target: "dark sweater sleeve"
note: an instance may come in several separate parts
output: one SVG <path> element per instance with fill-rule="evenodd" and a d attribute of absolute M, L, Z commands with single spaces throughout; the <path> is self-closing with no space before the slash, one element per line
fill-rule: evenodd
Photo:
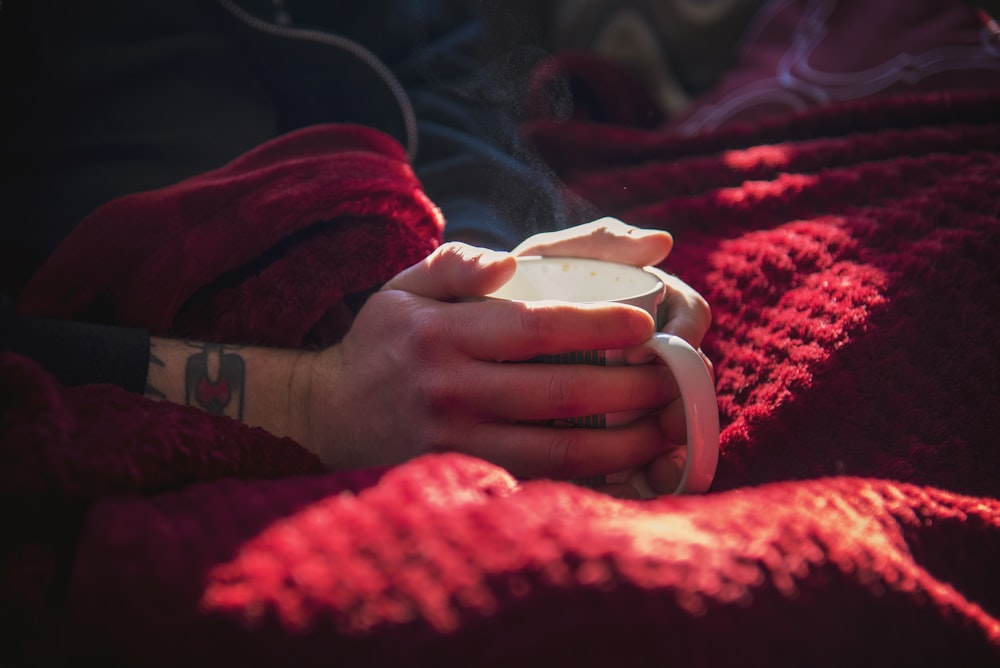
<path fill-rule="evenodd" d="M 366 3 L 340 3 L 352 6 L 354 15 L 345 15 L 330 2 L 296 2 L 293 14 L 309 25 L 311 19 L 345 34 L 373 51 L 391 69 L 406 92 L 416 117 L 418 144 L 413 166 L 427 195 L 441 209 L 446 221 L 445 238 L 466 241 L 508 250 L 532 234 L 561 229 L 596 216 L 593 207 L 571 195 L 541 157 L 524 142 L 521 133 L 525 90 L 538 63 L 547 55 L 541 47 L 512 34 L 510 47 L 487 49 L 485 43 L 490 19 L 483 14 L 500 10 L 458 0 L 376 0 Z M 331 12 L 325 19 L 304 11 L 306 7 Z M 364 113 L 369 119 L 375 108 L 372 104 Z M 298 92 L 309 89 L 308 85 L 299 85 Z"/>
<path fill-rule="evenodd" d="M 417 114 L 420 146 L 414 167 L 429 197 L 441 208 L 446 220 L 445 239 L 471 240 L 498 249 L 509 249 L 533 234 L 561 229 L 597 217 L 595 208 L 572 197 L 552 170 L 523 142 L 518 121 L 525 83 L 534 64 L 541 56 L 536 52 L 518 53 L 483 65 L 457 55 L 464 49 L 460 39 L 441 39 L 445 46 L 438 53 L 431 44 L 418 53 L 424 67 L 404 69 L 402 75 Z M 475 42 L 472 38 L 463 51 L 473 51 Z M 413 74 L 413 69 L 424 72 L 423 80 Z M 438 78 L 427 72 L 442 73 Z M 456 61 L 466 64 L 464 70 Z"/>
<path fill-rule="evenodd" d="M 0 296 L 0 351 L 14 352 L 35 360 L 62 383 L 69 386 L 99 383 L 116 384 L 129 392 L 144 393 L 149 361 L 149 334 L 143 329 L 123 328 L 22 316 L 16 312 L 13 302 L 7 296 Z"/>

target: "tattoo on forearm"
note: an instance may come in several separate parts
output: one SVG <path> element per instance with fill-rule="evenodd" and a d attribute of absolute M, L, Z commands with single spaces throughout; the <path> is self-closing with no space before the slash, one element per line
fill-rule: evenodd
<path fill-rule="evenodd" d="M 188 345 L 201 350 L 187 358 L 185 373 L 185 401 L 187 405 L 197 406 L 212 414 L 227 415 L 238 420 L 243 421 L 245 382 L 245 363 L 241 355 L 230 351 L 236 348 L 217 344 L 195 343 L 188 342 Z"/>
<path fill-rule="evenodd" d="M 152 384 L 147 376 L 144 394 L 146 396 L 161 400 L 167 399 L 166 394 Z M 150 343 L 149 364 L 158 366 L 162 368 L 165 367 L 165 363 L 155 354 L 156 344 L 151 341 Z"/>

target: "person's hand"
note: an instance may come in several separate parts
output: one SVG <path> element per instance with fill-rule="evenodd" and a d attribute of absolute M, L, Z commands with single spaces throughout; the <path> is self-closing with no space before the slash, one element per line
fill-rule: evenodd
<path fill-rule="evenodd" d="M 653 320 L 645 311 L 628 305 L 534 304 L 480 299 L 508 281 L 517 266 L 514 255 L 448 243 L 417 264 L 396 276 L 366 302 L 342 342 L 319 352 L 153 339 L 145 395 L 197 407 L 290 437 L 317 454 L 330 469 L 395 464 L 427 452 L 457 450 L 492 461 L 523 477 L 577 478 L 647 465 L 653 489 L 668 492 L 678 466 L 669 454 L 685 437 L 676 384 L 664 365 L 613 367 L 532 363 L 533 357 L 575 350 L 632 348 L 653 334 Z M 521 251 L 600 257 L 642 265 L 658 262 L 673 243 L 667 233 L 646 231 L 606 220 L 559 233 L 538 235 L 519 247 Z M 707 305 L 686 285 L 671 278 L 668 329 L 698 344 L 708 325 Z M 645 412 L 646 416 L 628 425 L 605 430 L 548 428 L 547 420 L 619 412 Z"/>
<path fill-rule="evenodd" d="M 395 464 L 429 451 L 462 451 L 500 464 L 519 477 L 573 478 L 643 465 L 664 451 L 664 438 L 655 414 L 615 430 L 554 429 L 536 424 L 542 420 L 632 410 L 652 411 L 677 396 L 667 368 L 655 365 L 624 367 L 536 364 L 524 360 L 570 350 L 627 348 L 645 341 L 653 334 L 653 319 L 641 309 L 623 305 L 535 305 L 502 301 L 461 301 L 489 294 L 509 279 L 516 266 L 512 255 L 448 243 L 390 281 L 362 307 L 343 341 L 320 354 L 312 367 L 305 429 L 300 437 L 328 466 L 337 468 Z"/>
<path fill-rule="evenodd" d="M 674 246 L 670 233 L 660 230 L 640 229 L 613 218 L 603 218 L 587 224 L 559 231 L 534 235 L 517 246 L 511 253 L 518 255 L 538 255 L 583 257 L 612 261 L 637 266 L 658 265 L 668 256 Z M 681 337 L 699 351 L 710 374 L 715 374 L 711 361 L 699 348 L 711 322 L 711 310 L 706 300 L 685 282 L 675 276 L 666 275 L 667 291 L 663 307 L 667 315 L 661 331 Z M 686 441 L 686 428 L 682 401 L 677 397 L 666 406 L 660 416 L 662 433 L 672 446 L 646 466 L 647 479 L 657 493 L 667 493 L 676 488 L 683 471 L 683 445 Z M 629 496 L 634 490 L 608 487 L 607 492 Z"/>

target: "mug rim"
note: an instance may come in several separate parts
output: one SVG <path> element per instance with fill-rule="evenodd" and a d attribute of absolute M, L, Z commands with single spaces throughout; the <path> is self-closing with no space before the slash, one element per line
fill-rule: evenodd
<path fill-rule="evenodd" d="M 577 299 L 561 299 L 552 297 L 532 298 L 509 297 L 500 294 L 510 283 L 505 284 L 493 292 L 486 295 L 486 298 L 525 303 L 553 300 L 584 304 L 607 302 L 623 302 L 646 299 L 663 292 L 667 284 L 663 276 L 663 272 L 655 267 L 649 266 L 641 267 L 613 261 L 600 259 L 568 256 L 552 256 L 531 255 L 515 257 L 519 265 L 571 263 L 584 266 L 597 266 L 627 272 L 637 276 L 641 273 L 644 279 L 651 279 L 648 289 L 638 290 L 611 298 Z"/>

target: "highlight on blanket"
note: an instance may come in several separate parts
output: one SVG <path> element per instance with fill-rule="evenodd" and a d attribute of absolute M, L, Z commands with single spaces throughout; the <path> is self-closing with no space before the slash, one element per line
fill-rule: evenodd
<path fill-rule="evenodd" d="M 648 662 L 701 666 L 1000 665 L 1000 31 L 995 0 L 554 0 L 499 3 L 453 1 L 440 6 L 481 9 L 490 68 L 528 62 L 516 123 L 526 162 L 551 170 L 553 185 L 574 211 L 673 234 L 673 252 L 653 270 L 686 280 L 712 306 L 713 322 L 700 347 L 711 360 L 719 421 L 717 469 L 705 494 L 623 499 L 563 480 L 519 479 L 497 463 L 454 452 L 421 455 L 399 465 L 330 471 L 299 443 L 225 417 L 106 384 L 66 386 L 29 357 L 0 350 L 0 479 L 4 531 L 0 547 L 0 663 L 7 665 L 429 665 L 618 665 Z M 89 214 L 15 296 L 21 313 L 183 334 L 197 340 L 302 349 L 346 335 L 359 303 L 442 244 L 442 211 L 463 211 L 435 203 L 436 172 L 420 172 L 404 146 L 407 123 L 393 119 L 395 134 L 351 121 L 293 129 L 176 183 L 115 198 Z M 271 14 L 296 16 L 294 0 L 268 5 Z M 15 173 L 4 155 L 4 197 Z M 5 276 L 17 258 L 1 248 Z M 11 9 L 0 3 L 0 35 Z"/>

